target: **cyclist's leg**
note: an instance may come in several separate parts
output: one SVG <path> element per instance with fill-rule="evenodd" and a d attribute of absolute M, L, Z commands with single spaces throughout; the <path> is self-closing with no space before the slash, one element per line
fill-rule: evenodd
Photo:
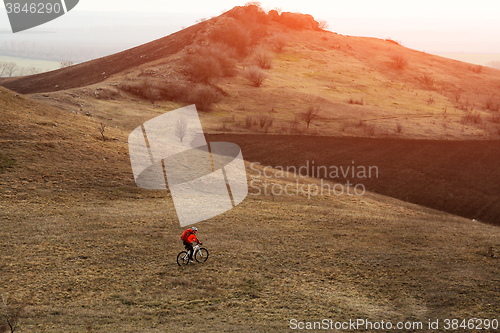
<path fill-rule="evenodd" d="M 194 250 L 193 247 L 190 242 L 185 242 L 184 240 L 184 243 L 185 247 L 189 254 L 189 260 L 193 260 L 193 254 Z"/>

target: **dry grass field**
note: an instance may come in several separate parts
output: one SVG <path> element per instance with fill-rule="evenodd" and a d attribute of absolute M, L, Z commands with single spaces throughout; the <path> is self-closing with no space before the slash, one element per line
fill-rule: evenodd
<path fill-rule="evenodd" d="M 497 318 L 499 309 L 498 276 L 499 272 L 498 259 L 490 256 L 490 246 L 499 251 L 498 228 L 372 194 L 361 197 L 337 196 L 278 196 L 251 195 L 236 209 L 199 224 L 199 237 L 211 252 L 207 263 L 178 267 L 174 259 L 183 246 L 178 238 L 181 231 L 168 193 L 129 192 L 125 188 L 113 198 L 99 198 L 83 189 L 64 195 L 54 189 L 42 195 L 2 199 L 2 257 L 0 263 L 2 274 L 1 293 L 11 300 L 25 305 L 21 320 L 21 332 L 175 332 L 195 329 L 202 332 L 289 332 L 289 319 L 312 321 L 325 318 L 340 321 L 360 318 L 372 320 L 426 322 L 430 319 L 461 318 Z"/>
<path fill-rule="evenodd" d="M 425 322 L 436 319 L 477 317 L 493 319 L 498 313 L 498 253 L 500 246 L 498 228 L 371 193 L 361 196 L 313 195 L 310 199 L 300 191 L 291 196 L 257 195 L 255 187 L 265 181 L 274 184 L 294 183 L 295 179 L 261 178 L 248 164 L 248 180 L 252 186 L 248 198 L 235 209 L 199 224 L 201 241 L 211 251 L 207 263 L 178 267 L 174 259 L 183 246 L 178 238 L 181 233 L 169 192 L 141 190 L 134 186 L 125 143 L 100 139 L 95 119 L 62 111 L 1 89 L 0 97 L 4 108 L 1 136 L 2 171 L 0 175 L 1 215 L 0 245 L 2 249 L 0 293 L 15 307 L 23 305 L 19 332 L 175 332 L 195 329 L 202 332 L 252 332 L 289 331 L 290 320 L 314 321 L 325 318 L 340 321 L 361 318 L 372 320 Z M 109 130 L 108 136 L 122 137 L 124 133 L 117 128 Z M 317 185 L 318 179 L 300 179 L 301 183 Z"/>
<path fill-rule="evenodd" d="M 232 20 L 225 14 L 148 44 L 108 57 L 32 77 L 0 79 L 0 292 L 8 306 L 0 302 L 0 332 L 4 330 L 5 314 L 19 313 L 19 332 L 291 332 L 290 320 L 310 322 L 326 319 L 340 322 L 360 320 L 422 323 L 425 332 L 429 321 L 452 319 L 500 319 L 499 263 L 500 247 L 498 220 L 498 127 L 496 103 L 500 72 L 409 50 L 391 41 L 343 36 L 321 30 L 289 29 L 272 20 L 262 27 L 252 22 L 252 31 L 265 31 L 247 55 L 236 57 L 235 74 L 209 83 L 191 82 L 185 57 L 190 57 L 222 23 Z M 168 97 L 152 100 L 143 96 L 170 95 L 166 87 L 196 93 L 202 88 L 216 90 L 219 99 L 200 115 L 208 140 L 236 142 L 241 146 L 248 172 L 249 195 L 237 208 L 198 224 L 200 239 L 211 253 L 207 263 L 178 267 L 175 256 L 183 249 L 180 239 L 181 231 L 169 191 L 140 190 L 134 182 L 127 146 L 128 133 L 146 120 L 187 104 L 186 100 Z M 265 177 L 250 161 L 268 165 L 299 166 L 309 159 L 325 165 L 347 165 L 353 157 L 358 165 L 378 164 L 381 177 L 378 182 L 367 180 L 367 192 L 362 196 L 308 191 L 321 183 L 317 178 L 299 178 L 303 191 L 292 186 L 291 195 L 264 195 L 266 184 L 280 188 L 298 181 L 290 175 Z M 257 46 L 268 47 L 273 62 L 261 87 L 254 87 L 244 76 L 255 61 Z M 308 128 L 301 116 L 311 105 L 321 111 Z M 411 201 L 465 216 L 461 217 L 405 201 Z M 283 51 L 275 50 L 277 38 L 284 38 Z M 105 124 L 104 139 L 98 130 Z M 491 224 L 470 220 L 479 217 Z"/>

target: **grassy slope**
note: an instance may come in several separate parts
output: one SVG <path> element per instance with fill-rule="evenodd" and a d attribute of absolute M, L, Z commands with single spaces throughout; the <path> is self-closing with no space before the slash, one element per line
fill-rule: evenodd
<path fill-rule="evenodd" d="M 242 75 L 243 69 L 255 62 L 253 53 L 238 63 L 240 73 L 234 77 L 225 78 L 216 83 L 229 94 L 213 107 L 213 112 L 203 117 L 208 131 L 236 133 L 315 134 L 319 135 L 442 139 L 451 140 L 474 139 L 499 139 L 500 119 L 498 111 L 486 110 L 486 102 L 491 101 L 500 108 L 500 70 L 481 67 L 412 50 L 388 41 L 372 38 L 343 36 L 331 32 L 287 29 L 282 25 L 273 22 L 265 26 L 268 35 L 259 42 L 259 48 L 267 49 L 273 59 L 272 68 L 266 71 L 269 77 L 260 88 L 252 87 Z M 179 59 L 185 56 L 194 41 L 207 33 L 219 18 L 215 18 L 167 37 L 124 52 L 38 77 L 5 79 L 0 84 L 25 93 L 61 91 L 45 94 L 60 101 L 57 105 L 72 109 L 75 101 L 80 102 L 83 112 L 93 111 L 114 123 L 119 116 L 145 107 L 139 103 L 150 105 L 150 101 L 142 100 L 118 90 L 117 85 L 134 80 L 148 80 L 147 71 L 156 78 L 164 77 L 166 81 L 182 83 L 186 78 L 181 75 L 182 63 Z M 99 88 L 117 92 L 113 98 L 120 102 L 121 113 L 109 113 L 111 106 L 105 103 L 106 97 L 94 98 Z M 309 130 L 300 120 L 300 114 L 307 110 L 309 104 L 321 107 L 320 118 L 314 120 Z M 257 125 L 245 126 L 247 116 L 256 117 L 266 115 L 275 119 L 273 126 L 266 130 Z M 273 51 L 273 42 L 277 36 L 284 36 L 286 45 L 281 53 Z M 157 111 L 167 111 L 179 105 L 171 102 L 157 102 Z M 398 68 L 393 59 L 396 55 L 406 60 L 406 65 Z M 465 118 L 476 113 L 477 119 Z M 81 92 L 85 85 L 90 93 Z M 38 99 L 47 99 L 39 95 L 33 95 Z M 364 104 L 350 104 L 350 100 Z M 297 117 L 300 124 L 293 124 Z"/>
<path fill-rule="evenodd" d="M 182 230 L 176 220 L 168 192 L 138 190 L 133 183 L 126 145 L 119 141 L 99 141 L 97 128 L 100 121 L 117 127 L 108 127 L 107 135 L 125 141 L 128 132 L 143 120 L 177 106 L 175 103 L 161 103 L 155 108 L 144 101 L 134 101 L 127 94 L 115 100 L 99 99 L 81 91 L 86 89 L 94 93 L 98 87 L 114 89 L 113 83 L 121 79 L 120 74 L 100 85 L 37 96 L 62 109 L 53 108 L 1 88 L 0 103 L 2 110 L 0 194 L 0 292 L 13 301 L 26 302 L 22 331 L 88 332 L 90 327 L 103 332 L 180 331 L 182 328 L 197 328 L 199 331 L 286 331 L 289 318 L 295 317 L 304 321 L 326 317 L 336 320 L 362 317 L 377 320 L 427 320 L 428 318 L 494 317 L 499 313 L 498 259 L 490 257 L 489 248 L 496 252 L 499 247 L 498 228 L 371 194 L 361 197 L 314 197 L 311 201 L 303 196 L 281 197 L 249 196 L 238 208 L 201 224 L 200 237 L 212 253 L 208 263 L 179 269 L 173 260 L 181 248 L 178 237 Z M 370 61 L 370 47 L 365 57 L 349 53 L 368 40 L 328 34 L 327 38 L 338 38 L 341 49 L 319 50 L 317 45 L 301 44 L 305 40 L 329 42 L 311 31 L 293 34 L 293 40 L 282 55 L 276 55 L 272 79 L 261 89 L 251 88 L 239 75 L 221 82 L 232 96 L 202 118 L 208 128 L 219 128 L 224 118 L 235 131 L 243 131 L 241 124 L 247 114 L 259 114 L 275 100 L 279 120 L 292 120 L 295 112 L 302 112 L 304 102 L 315 96 L 326 83 L 320 79 L 300 81 L 297 75 L 328 53 L 340 60 L 328 66 L 346 66 L 340 69 L 348 74 L 334 74 L 340 67 L 332 67 L 327 80 L 335 75 L 331 97 L 321 106 L 333 105 L 328 115 L 332 123 L 339 117 L 353 122 L 396 112 L 402 122 L 402 114 L 416 111 L 415 103 L 426 108 L 428 96 L 417 100 L 421 92 L 434 93 L 435 90 L 423 89 L 417 75 L 432 69 L 438 83 L 445 74 L 459 81 L 460 87 L 474 98 L 483 98 L 480 89 L 486 93 L 495 87 L 499 73 L 486 71 L 477 77 L 466 65 L 421 54 L 410 60 L 411 71 L 405 93 L 401 81 L 392 82 L 403 75 L 396 69 L 389 70 L 391 49 L 400 47 L 385 41 L 373 40 L 372 46 L 386 51 Z M 410 124 L 411 131 L 417 137 L 438 137 L 430 122 L 420 128 Z M 346 97 L 365 98 L 363 107 L 346 104 Z M 489 131 L 477 125 L 459 139 Z M 348 126 L 347 135 L 364 135 L 362 127 Z M 417 123 L 438 110 L 416 113 Z M 378 82 L 366 88 L 372 97 L 364 97 L 365 79 Z M 360 73 L 359 66 L 369 66 L 368 75 Z M 400 107 L 415 92 L 415 99 Z M 83 116 L 89 109 L 95 117 Z M 458 120 L 462 111 L 454 111 Z M 133 111 L 133 119 L 124 116 Z M 258 126 L 248 132 L 259 132 Z"/>
<path fill-rule="evenodd" d="M 146 63 L 160 59 L 176 53 L 187 45 L 191 43 L 191 36 L 207 24 L 202 22 L 198 24 L 154 41 L 143 45 L 108 56 L 54 71 L 47 73 L 43 73 L 31 76 L 8 78 L 0 78 L 0 85 L 17 92 L 25 94 L 34 93 L 39 93 L 63 90 L 90 85 L 100 82 L 113 75 L 118 74 Z"/>
<path fill-rule="evenodd" d="M 268 71 L 270 78 L 258 89 L 251 87 L 242 79 L 230 79 L 222 85 L 233 97 L 221 102 L 217 110 L 229 111 L 229 117 L 220 120 L 212 129 L 218 129 L 225 119 L 227 131 L 240 132 L 244 117 L 250 115 L 269 114 L 277 119 L 270 133 L 293 133 L 290 122 L 310 105 L 318 104 L 321 108 L 320 119 L 314 120 L 312 128 L 307 131 L 302 123 L 297 132 L 341 136 L 364 136 L 451 139 L 486 137 L 498 139 L 498 123 L 490 120 L 498 113 L 483 111 L 485 101 L 489 98 L 498 99 L 498 89 L 500 85 L 500 71 L 484 68 L 481 73 L 473 73 L 471 65 L 411 50 L 387 41 L 372 38 L 352 37 L 323 32 L 301 31 L 289 35 L 290 42 L 282 54 L 275 55 L 272 69 Z M 476 124 L 461 124 L 462 118 L 467 112 L 462 109 L 466 104 L 481 115 L 484 120 Z M 393 55 L 400 55 L 408 61 L 408 65 L 402 69 L 396 68 L 392 59 Z M 363 101 L 363 105 L 349 104 L 350 99 L 354 101 Z M 249 132 L 264 132 L 255 125 Z M 397 129 L 397 123 L 403 125 L 400 133 Z M 428 83 L 424 83 L 424 77 L 430 78 Z"/>
<path fill-rule="evenodd" d="M 174 259 L 182 247 L 178 238 L 182 230 L 175 219 L 172 203 L 168 198 L 100 200 L 90 197 L 73 200 L 61 197 L 57 202 L 39 202 L 32 200 L 2 202 L 2 279 L 2 293 L 27 303 L 22 332 L 43 329 L 47 332 L 85 332 L 89 324 L 98 331 L 115 332 L 131 332 L 139 330 L 147 332 L 178 331 L 183 327 L 200 331 L 287 331 L 288 320 L 296 318 L 300 320 L 366 318 L 373 320 L 409 320 L 426 322 L 428 318 L 493 318 L 499 313 L 498 260 L 487 256 L 490 245 L 498 249 L 498 229 L 377 196 L 360 198 L 316 197 L 309 201 L 302 197 L 249 197 L 239 208 L 200 224 L 200 237 L 211 252 L 208 263 L 179 268 Z"/>
<path fill-rule="evenodd" d="M 268 49 L 273 60 L 271 69 L 266 71 L 269 77 L 260 88 L 252 87 L 241 73 L 233 77 L 222 79 L 217 84 L 230 95 L 215 105 L 212 113 L 206 115 L 204 120 L 209 131 L 262 133 L 266 131 L 255 124 L 249 128 L 245 126 L 245 117 L 267 115 L 275 119 L 273 126 L 267 129 L 267 133 L 290 134 L 315 134 L 341 136 L 356 136 L 443 139 L 449 140 L 464 139 L 499 139 L 500 119 L 497 111 L 485 110 L 486 102 L 490 100 L 500 107 L 500 71 L 485 67 L 478 72 L 473 65 L 415 51 L 388 41 L 370 38 L 344 36 L 328 32 L 301 30 L 287 30 L 281 25 L 274 23 L 266 26 L 268 35 L 260 43 L 260 48 Z M 168 77 L 168 81 L 176 82 L 171 75 L 182 71 L 179 60 L 187 51 L 178 47 L 176 53 L 148 63 L 134 65 L 125 73 L 116 73 L 101 83 L 88 87 L 92 92 L 99 88 L 116 90 L 116 85 L 131 80 L 145 80 L 145 71 L 152 71 L 156 77 Z M 48 94 L 56 98 L 72 94 L 82 98 L 87 109 L 96 109 L 99 114 L 107 115 L 106 108 L 92 97 L 81 93 L 81 88 L 72 91 Z M 310 129 L 306 129 L 299 116 L 310 105 L 318 105 L 321 109 L 320 118 L 314 120 Z M 114 97 L 121 102 L 124 114 L 140 106 L 136 98 L 118 91 L 118 95 Z M 272 52 L 275 36 L 286 36 L 287 44 L 281 53 Z M 210 28 L 213 19 L 197 30 L 196 34 L 189 35 L 191 39 L 182 41 L 184 46 Z M 254 63 L 254 55 L 250 54 L 246 59 L 239 62 L 238 66 L 241 70 L 245 67 Z M 402 68 L 397 68 L 393 56 L 401 56 L 408 63 Z M 160 108 L 167 110 L 177 103 L 159 102 Z M 473 114 L 480 116 L 477 121 L 464 121 L 466 116 Z M 351 98 L 354 103 L 362 101 L 364 105 L 350 104 Z M 299 118 L 299 125 L 293 123 L 295 118 Z M 175 78 L 181 82 L 186 78 Z"/>
<path fill-rule="evenodd" d="M 239 207 L 200 224 L 200 238 L 212 253 L 207 263 L 178 268 L 174 258 L 182 248 L 178 238 L 181 233 L 168 192 L 139 190 L 134 187 L 124 145 L 114 141 L 103 142 L 93 135 L 97 123 L 94 119 L 50 108 L 2 89 L 2 155 L 15 162 L 5 166 L 0 176 L 1 190 L 0 268 L 2 279 L 0 291 L 14 303 L 25 302 L 21 332 L 85 332 L 91 330 L 114 332 L 153 332 L 195 329 L 202 332 L 225 331 L 286 331 L 290 318 L 303 320 L 365 318 L 376 320 L 419 320 L 470 317 L 493 318 L 499 312 L 498 261 L 489 255 L 489 248 L 499 251 L 498 228 L 372 194 L 361 197 L 343 196 L 313 196 L 310 201 L 302 194 L 294 196 L 249 196 Z M 281 184 L 295 179 L 266 179 Z M 249 180 L 259 176 L 249 169 Z M 122 136 L 119 129 L 113 129 L 113 135 Z"/>

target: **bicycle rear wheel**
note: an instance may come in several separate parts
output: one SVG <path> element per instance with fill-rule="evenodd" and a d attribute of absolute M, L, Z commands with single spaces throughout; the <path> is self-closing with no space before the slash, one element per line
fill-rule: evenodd
<path fill-rule="evenodd" d="M 205 262 L 208 258 L 209 254 L 207 249 L 203 248 L 201 248 L 196 251 L 195 256 L 194 255 L 196 261 L 200 263 L 203 262 Z"/>
<path fill-rule="evenodd" d="M 188 264 L 189 262 L 189 258 L 187 252 L 188 251 L 183 251 L 179 253 L 177 257 L 177 262 L 179 266 L 183 266 Z"/>

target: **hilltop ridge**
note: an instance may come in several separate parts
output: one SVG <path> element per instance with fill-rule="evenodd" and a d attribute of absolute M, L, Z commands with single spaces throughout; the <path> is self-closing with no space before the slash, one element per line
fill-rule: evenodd
<path fill-rule="evenodd" d="M 140 103 L 149 103 L 159 111 L 195 103 L 200 111 L 213 111 L 205 114 L 206 130 L 215 133 L 306 134 L 312 135 L 442 139 L 449 140 L 479 139 L 498 140 L 500 136 L 500 71 L 444 58 L 409 49 L 391 40 L 345 36 L 326 30 L 323 22 L 317 22 L 311 15 L 271 11 L 267 13 L 254 5 L 234 9 L 163 38 L 123 52 L 59 70 L 27 77 L 0 79 L 0 85 L 40 100 L 42 92 L 59 101 L 58 107 L 74 109 L 75 103 L 80 105 L 75 111 L 91 112 L 108 119 L 113 119 L 104 100 L 120 102 L 124 111 L 145 108 Z M 310 108 L 319 113 L 307 123 L 302 120 Z"/>

